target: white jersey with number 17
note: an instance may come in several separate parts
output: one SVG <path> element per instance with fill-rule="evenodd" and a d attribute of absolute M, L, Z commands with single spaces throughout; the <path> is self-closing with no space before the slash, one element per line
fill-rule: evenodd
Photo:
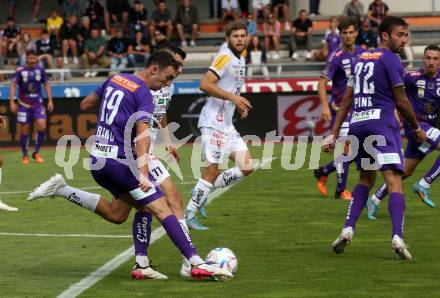
<path fill-rule="evenodd" d="M 209 70 L 213 72 L 219 79 L 216 84 L 220 88 L 230 93 L 239 94 L 244 83 L 245 79 L 245 60 L 243 56 L 237 57 L 228 47 L 218 53 L 210 67 Z M 209 96 L 207 101 L 201 112 L 198 124 L 198 128 L 207 127 L 213 128 L 223 133 L 227 133 L 235 129 L 232 122 L 235 109 L 235 104 L 231 101 Z"/>

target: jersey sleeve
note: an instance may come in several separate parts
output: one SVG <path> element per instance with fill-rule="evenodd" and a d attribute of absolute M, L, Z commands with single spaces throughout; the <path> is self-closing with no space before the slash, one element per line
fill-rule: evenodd
<path fill-rule="evenodd" d="M 114 76 L 112 76 L 109 78 L 92 92 L 98 97 L 99 100 L 101 100 L 105 89 L 108 83 L 111 79 Z"/>
<path fill-rule="evenodd" d="M 152 117 L 152 114 L 154 110 L 153 98 L 151 93 L 149 89 L 141 88 L 140 88 L 133 94 L 136 106 L 136 112 L 141 112 L 139 113 L 145 114 L 138 117 L 137 116 L 136 122 L 149 122 Z"/>
<path fill-rule="evenodd" d="M 403 71 L 404 69 L 399 57 L 395 54 L 390 54 L 389 56 L 385 54 L 382 60 L 382 61 L 385 67 L 386 71 L 387 78 L 392 88 L 404 85 Z"/>
<path fill-rule="evenodd" d="M 214 60 L 209 69 L 217 75 L 219 79 L 223 77 L 228 66 L 232 59 L 233 58 L 229 55 L 225 53 L 220 53 Z"/>
<path fill-rule="evenodd" d="M 338 60 L 336 55 L 337 51 L 334 51 L 334 52 L 330 54 L 329 58 L 328 58 L 324 69 L 321 73 L 321 77 L 323 77 L 331 81 L 337 69 L 337 60 Z"/>

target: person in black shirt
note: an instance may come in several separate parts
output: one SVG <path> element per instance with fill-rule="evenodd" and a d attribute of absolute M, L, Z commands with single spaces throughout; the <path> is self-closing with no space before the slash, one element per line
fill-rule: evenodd
<path fill-rule="evenodd" d="M 292 54 L 292 59 L 295 60 L 298 58 L 297 51 L 299 45 L 305 46 L 308 52 L 307 51 L 306 57 L 308 60 L 311 59 L 311 39 L 313 23 L 307 16 L 307 11 L 303 9 L 299 11 L 299 17 L 293 21 L 293 25 L 291 31 L 290 41 Z"/>
<path fill-rule="evenodd" d="M 135 0 L 133 8 L 131 8 L 129 15 L 129 20 L 128 24 L 129 34 L 130 38 L 133 39 L 135 38 L 135 33 L 140 32 L 142 32 L 143 36 L 146 37 L 148 33 L 147 32 L 147 28 L 148 22 L 147 15 L 148 17 L 147 9 L 145 8 L 140 0 Z"/>
<path fill-rule="evenodd" d="M 131 66 L 134 67 L 138 65 L 138 64 L 143 66 L 146 65 L 146 64 L 151 53 L 151 48 L 149 40 L 145 37 L 143 36 L 142 32 L 138 31 L 137 33 L 136 31 L 135 37 L 131 42 L 128 48 L 128 58 Z"/>
<path fill-rule="evenodd" d="M 106 5 L 107 10 L 105 12 L 105 22 L 107 30 L 109 31 L 111 23 L 113 22 L 122 21 L 124 31 L 126 32 L 127 31 L 128 19 L 128 14 L 130 10 L 130 5 L 128 1 L 129 0 L 107 0 Z"/>
<path fill-rule="evenodd" d="M 376 48 L 378 44 L 378 37 L 375 32 L 370 23 L 370 19 L 365 19 L 362 23 L 358 36 L 356 40 L 356 44 L 362 47 L 367 50 Z"/>
<path fill-rule="evenodd" d="M 0 39 L 2 52 L 1 54 L 5 57 L 7 57 L 9 53 L 13 52 L 19 39 L 20 39 L 21 30 L 15 23 L 14 19 L 12 17 L 8 17 L 6 27 L 1 31 L 0 36 L 3 36 L 2 37 L 1 41 Z"/>
<path fill-rule="evenodd" d="M 106 28 L 105 26 L 104 17 L 104 8 L 101 2 L 97 0 L 89 0 L 86 6 L 85 13 L 85 15 L 89 17 L 90 21 L 92 27 L 98 27 L 101 29 L 107 29 L 107 32 L 110 32 L 110 28 Z"/>
<path fill-rule="evenodd" d="M 111 69 L 113 70 L 122 69 L 127 67 L 128 61 L 128 48 L 129 44 L 128 40 L 124 36 L 122 30 L 118 29 L 115 36 L 110 40 L 108 45 L 107 52 L 110 57 L 111 61 Z"/>
<path fill-rule="evenodd" d="M 158 5 L 158 9 L 155 10 L 152 15 L 151 19 L 151 23 L 149 28 L 150 32 L 150 36 L 154 36 L 155 31 L 158 30 L 165 35 L 168 41 L 169 39 L 170 41 L 173 30 L 172 18 L 171 13 L 168 9 L 165 1 L 164 0 L 160 0 Z"/>
<path fill-rule="evenodd" d="M 79 27 L 77 23 L 77 15 L 71 15 L 65 23 L 61 26 L 60 33 L 62 43 L 63 61 L 65 65 L 69 62 L 67 56 L 70 48 L 73 58 L 73 63 L 78 65 L 78 54 L 77 41 L 79 33 Z"/>
<path fill-rule="evenodd" d="M 77 37 L 77 41 L 78 53 L 80 55 L 82 55 L 84 47 L 85 41 L 89 38 L 90 38 L 91 25 L 90 18 L 87 16 L 83 16 L 81 19 L 81 25 L 79 28 L 79 33 Z"/>
<path fill-rule="evenodd" d="M 42 38 L 36 42 L 36 45 L 38 57 L 39 61 L 45 65 L 49 68 L 53 68 L 53 60 L 56 44 L 51 40 L 49 32 L 45 29 L 43 29 L 41 34 Z"/>

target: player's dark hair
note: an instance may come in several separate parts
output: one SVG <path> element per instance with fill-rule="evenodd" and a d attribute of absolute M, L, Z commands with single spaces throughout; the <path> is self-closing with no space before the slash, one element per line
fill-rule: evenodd
<path fill-rule="evenodd" d="M 37 52 L 35 50 L 31 49 L 32 50 L 27 50 L 26 52 L 26 56 L 34 55 L 37 56 Z"/>
<path fill-rule="evenodd" d="M 351 18 L 342 18 L 338 26 L 338 30 L 341 32 L 344 30 L 348 29 L 351 26 L 353 26 L 356 32 L 357 30 L 358 32 L 358 23 L 355 19 Z"/>
<path fill-rule="evenodd" d="M 427 46 L 424 50 L 424 54 L 428 51 L 436 51 L 440 52 L 440 48 L 439 46 L 434 44 L 431 44 Z"/>
<path fill-rule="evenodd" d="M 148 61 L 146 65 L 146 69 L 147 68 L 154 65 L 158 66 L 159 70 L 167 67 L 170 66 L 174 68 L 177 71 L 180 66 L 178 62 L 175 59 L 174 55 L 173 55 L 168 51 L 164 50 L 162 51 L 156 51 L 150 56 Z"/>
<path fill-rule="evenodd" d="M 187 54 L 182 48 L 174 46 L 169 44 L 164 44 L 166 45 L 161 46 L 156 49 L 156 51 L 164 50 L 169 51 L 175 54 L 177 54 L 181 56 L 183 60 L 185 60 L 187 56 Z"/>
<path fill-rule="evenodd" d="M 247 27 L 245 23 L 239 20 L 229 23 L 226 27 L 226 31 L 225 29 L 226 36 L 228 36 L 229 37 L 233 31 L 244 29 L 246 32 L 247 34 Z"/>
<path fill-rule="evenodd" d="M 400 26 L 402 26 L 406 28 L 408 27 L 408 23 L 403 19 L 399 17 L 393 16 L 388 16 L 384 18 L 379 27 L 379 33 L 381 40 L 382 38 L 382 33 L 385 32 L 390 36 L 395 27 Z"/>

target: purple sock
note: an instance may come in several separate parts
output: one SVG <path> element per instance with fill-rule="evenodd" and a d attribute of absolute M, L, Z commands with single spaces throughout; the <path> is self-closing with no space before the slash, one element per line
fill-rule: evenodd
<path fill-rule="evenodd" d="M 185 257 L 188 261 L 192 256 L 197 255 L 196 249 L 187 231 L 184 231 L 181 225 L 177 219 L 175 215 L 170 215 L 162 221 L 162 225 L 166 231 L 169 237 L 175 245 Z"/>
<path fill-rule="evenodd" d="M 377 190 L 375 193 L 375 195 L 379 200 L 383 200 L 388 194 L 388 192 L 386 183 L 383 183 Z"/>
<path fill-rule="evenodd" d="M 141 255 L 146 256 L 148 248 L 150 243 L 151 229 L 152 216 L 150 213 L 146 212 L 137 211 L 135 214 L 132 225 L 132 233 L 135 251 L 135 255 Z"/>
<path fill-rule="evenodd" d="M 360 215 L 368 199 L 369 191 L 368 187 L 364 185 L 360 184 L 357 184 L 353 190 L 352 195 L 352 199 L 349 205 L 346 219 L 344 227 L 352 226 L 353 230 L 355 229 L 356 222 Z"/>
<path fill-rule="evenodd" d="M 22 134 L 20 138 L 20 143 L 23 155 L 24 156 L 28 156 L 28 150 L 29 140 L 29 136 L 27 135 Z"/>
<path fill-rule="evenodd" d="M 35 144 L 34 153 L 38 153 L 40 150 L 40 149 L 45 137 L 45 132 L 37 132 L 37 134 Z"/>
<path fill-rule="evenodd" d="M 392 236 L 397 235 L 403 239 L 404 212 L 405 208 L 405 198 L 403 194 L 402 193 L 392 192 L 394 193 L 390 193 L 389 198 L 388 208 L 392 223 Z"/>
<path fill-rule="evenodd" d="M 327 176 L 331 173 L 335 171 L 336 171 L 335 163 L 336 162 L 332 161 L 330 163 L 322 167 L 321 168 L 322 173 Z"/>
<path fill-rule="evenodd" d="M 440 174 L 440 155 L 436 160 L 433 165 L 427 173 L 425 174 L 424 179 L 427 183 L 431 184 Z"/>
<path fill-rule="evenodd" d="M 339 193 L 343 192 L 346 188 L 350 163 L 348 162 L 343 162 L 342 165 L 343 173 L 339 173 L 341 172 L 337 171 L 337 181 L 336 192 Z"/>

